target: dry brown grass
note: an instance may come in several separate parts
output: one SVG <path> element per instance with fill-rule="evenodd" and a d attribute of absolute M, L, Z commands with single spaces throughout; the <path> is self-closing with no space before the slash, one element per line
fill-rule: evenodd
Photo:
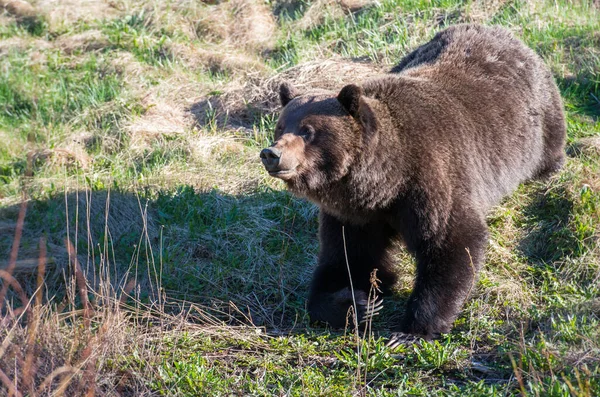
<path fill-rule="evenodd" d="M 0 0 L 0 7 L 6 10 L 10 14 L 18 18 L 28 18 L 36 16 L 36 10 L 31 4 L 26 1 L 22 0 Z"/>
<path fill-rule="evenodd" d="M 66 167 L 70 168 L 73 167 L 84 169 L 89 168 L 92 159 L 82 146 L 73 147 L 73 146 L 70 148 L 54 148 L 50 149 L 48 148 L 31 151 L 28 155 L 33 163 L 37 164 L 44 163 L 61 168 Z"/>
<path fill-rule="evenodd" d="M 147 371 L 154 371 L 154 363 L 160 362 L 170 340 L 185 334 L 192 338 L 200 336 L 242 342 L 258 349 L 267 349 L 260 329 L 246 325 L 223 327 L 223 321 L 198 306 L 164 301 L 160 294 L 149 307 L 139 302 L 138 296 L 141 290 L 158 290 L 157 280 L 138 280 L 133 272 L 119 278 L 110 262 L 108 252 L 100 260 L 99 273 L 91 273 L 89 267 L 90 253 L 79 255 L 75 252 L 74 240 L 65 240 L 62 248 L 53 246 L 42 237 L 31 251 L 38 256 L 30 270 L 37 275 L 34 289 L 27 294 L 16 277 L 17 254 L 28 255 L 18 250 L 21 238 L 31 238 L 32 230 L 28 230 L 23 221 L 27 210 L 27 202 L 23 201 L 18 212 L 19 220 L 16 225 L 3 225 L 1 229 L 14 232 L 15 240 L 9 266 L 0 272 L 0 276 L 3 280 L 0 300 L 3 307 L 5 293 L 9 292 L 9 300 L 0 324 L 0 383 L 8 395 L 18 396 L 55 395 L 92 396 L 153 395 L 147 383 L 148 374 L 121 370 L 122 358 L 134 356 L 143 361 Z M 104 218 L 104 231 L 125 232 L 132 221 L 141 227 L 141 234 L 148 244 L 154 244 L 158 228 L 149 212 L 139 202 L 137 209 L 133 200 L 116 195 L 94 194 L 93 199 L 90 192 L 80 192 L 65 201 L 77 200 L 72 216 L 76 216 L 78 207 L 85 205 L 88 213 L 78 233 L 87 236 L 89 242 L 99 241 L 94 233 L 101 228 L 95 217 Z M 56 247 L 64 252 L 61 260 L 67 264 L 60 275 L 65 278 L 66 297 L 61 301 L 47 294 L 47 287 L 56 288 L 55 269 L 50 270 L 48 256 Z M 228 310 L 245 317 L 234 305 Z"/>
<path fill-rule="evenodd" d="M 213 72 L 225 72 L 234 75 L 239 75 L 244 76 L 268 71 L 266 66 L 257 55 L 250 52 L 245 52 L 233 47 L 211 44 L 207 44 L 201 48 L 192 44 L 174 43 L 169 44 L 169 50 L 178 61 L 183 63 L 186 68 Z"/>
<path fill-rule="evenodd" d="M 4 374 L 4 387 L 14 390 L 13 395 L 95 395 L 112 396 L 135 395 L 154 395 L 145 381 L 149 374 L 115 369 L 115 363 L 121 363 L 122 357 L 132 354 L 145 363 L 146 370 L 153 372 L 155 363 L 162 361 L 161 352 L 167 350 L 168 341 L 186 333 L 190 338 L 211 336 L 216 339 L 223 338 L 240 343 L 248 343 L 258 348 L 264 348 L 264 343 L 258 338 L 260 330 L 249 327 L 224 326 L 197 306 L 189 306 L 183 314 L 171 314 L 163 307 L 145 307 L 129 295 L 135 292 L 135 284 L 129 283 L 113 296 L 102 296 L 102 305 L 94 304 L 87 313 L 70 302 L 57 311 L 55 305 L 28 301 L 32 308 L 29 316 L 14 314 L 5 320 L 0 334 L 3 342 L 0 360 L 2 367 L 10 369 Z M 71 294 L 80 286 L 74 285 Z M 84 285 L 82 292 L 89 292 Z"/>
<path fill-rule="evenodd" d="M 259 51 L 270 48 L 273 44 L 276 23 L 271 11 L 264 2 L 256 0 L 233 0 L 208 7 L 204 16 L 197 21 L 196 28 L 197 37 L 202 40 L 233 46 L 239 49 L 247 49 L 255 51 Z"/>
<path fill-rule="evenodd" d="M 208 109 L 213 109 L 220 120 L 225 121 L 235 126 L 250 126 L 254 122 L 253 117 L 257 114 L 271 114 L 280 108 L 278 93 L 279 85 L 285 81 L 292 82 L 300 91 L 319 90 L 338 90 L 346 84 L 374 77 L 383 72 L 383 68 L 375 64 L 355 62 L 339 59 L 330 59 L 309 62 L 290 68 L 283 72 L 266 79 L 249 78 L 243 83 L 235 82 L 224 89 L 222 95 L 198 101 L 190 110 L 201 124 Z"/>
<path fill-rule="evenodd" d="M 229 33 L 229 40 L 238 45 L 248 47 L 255 50 L 264 50 L 272 47 L 275 36 L 276 24 L 271 11 L 264 2 L 253 0 L 233 0 L 228 3 L 230 5 L 234 20 Z"/>
<path fill-rule="evenodd" d="M 219 69 L 232 62 L 238 63 L 230 81 L 224 85 L 213 82 L 196 82 L 191 74 L 176 69 L 158 85 L 148 86 L 143 83 L 148 67 L 127 57 L 119 57 L 114 66 L 124 73 L 129 84 L 145 89 L 142 102 L 146 110 L 144 114 L 128 122 L 126 128 L 130 138 L 130 155 L 143 161 L 143 156 L 159 144 L 164 150 L 184 152 L 190 159 L 185 169 L 171 164 L 161 169 L 160 182 L 170 186 L 173 180 L 183 181 L 200 189 L 208 188 L 217 182 L 221 191 L 236 194 L 247 191 L 256 180 L 258 164 L 254 153 L 245 148 L 240 140 L 240 135 L 253 136 L 252 125 L 260 115 L 272 114 L 279 109 L 278 88 L 282 81 L 291 81 L 301 90 L 324 89 L 337 90 L 345 84 L 374 76 L 383 71 L 380 66 L 336 59 L 308 62 L 274 75 L 257 59 L 251 56 L 247 58 L 223 52 L 219 54 L 202 51 L 191 45 L 173 45 L 174 52 L 186 65 L 195 64 L 194 68 L 207 67 L 218 57 Z M 228 165 L 220 165 L 218 158 L 229 155 L 238 158 L 244 177 L 232 175 Z M 204 132 L 204 127 L 215 120 L 228 131 L 220 131 L 218 135 Z M 213 98 L 209 93 L 215 89 L 223 93 Z"/>
<path fill-rule="evenodd" d="M 504 6 L 509 3 L 509 0 L 477 0 L 469 4 L 467 8 L 467 18 L 469 22 L 478 23 L 482 23 L 486 22 L 489 18 L 498 12 Z"/>
<path fill-rule="evenodd" d="M 46 254 L 45 282 L 55 290 L 63 290 L 69 286 L 69 280 L 64 277 L 69 274 L 69 261 L 76 257 L 90 288 L 101 293 L 113 293 L 114 289 L 99 290 L 104 284 L 106 289 L 111 285 L 116 286 L 131 272 L 135 273 L 140 266 L 142 270 L 147 269 L 145 250 L 148 244 L 156 244 L 160 234 L 160 227 L 154 219 L 154 213 L 146 208 L 146 204 L 138 199 L 135 195 L 110 192 L 94 192 L 87 190 L 78 190 L 74 185 L 72 193 L 65 193 L 64 203 L 67 208 L 65 224 L 62 232 L 54 233 L 45 244 Z M 19 250 L 16 265 L 10 273 L 19 276 L 19 281 L 25 281 L 24 287 L 29 294 L 33 293 L 29 270 L 35 270 L 33 264 L 38 256 L 39 249 L 38 245 L 31 243 L 38 240 L 39 232 L 27 227 L 21 230 L 24 242 Z M 126 235 L 139 237 L 137 256 L 132 258 L 130 263 L 121 263 L 116 261 L 111 251 L 111 246 L 115 241 L 119 241 Z M 84 252 L 69 252 L 61 238 L 56 236 L 70 236 L 75 245 L 80 240 L 86 241 L 88 249 Z M 10 233 L 16 233 L 18 226 L 8 222 L 0 229 Z M 138 285 L 151 290 L 150 279 L 137 279 Z M 4 268 L 10 270 L 10 263 Z M 108 285 L 105 280 L 113 280 Z"/>
<path fill-rule="evenodd" d="M 43 15 L 52 29 L 58 29 L 63 26 L 71 25 L 79 21 L 91 21 L 117 17 L 123 12 L 117 8 L 116 2 L 105 0 L 36 0 L 35 5 L 37 13 Z"/>
<path fill-rule="evenodd" d="M 0 40 L 0 55 L 6 54 L 12 51 L 19 52 L 23 52 L 28 51 L 34 54 L 52 48 L 52 44 L 45 40 L 39 39 L 30 39 L 19 37 L 11 37 L 11 38 Z"/>
<path fill-rule="evenodd" d="M 600 154 L 600 137 L 590 137 L 588 138 L 581 138 L 570 147 L 569 150 L 573 155 L 588 154 L 596 155 Z"/>
<path fill-rule="evenodd" d="M 146 98 L 144 102 L 147 108 L 146 112 L 139 118 L 130 124 L 127 128 L 132 137 L 132 146 L 136 147 L 140 144 L 149 140 L 155 139 L 161 135 L 170 136 L 183 133 L 189 127 L 190 123 L 186 121 L 186 116 L 183 110 L 172 103 L 168 103 L 164 101 L 160 101 L 155 98 Z"/>
<path fill-rule="evenodd" d="M 378 3 L 378 0 L 318 0 L 311 3 L 310 7 L 308 9 L 296 24 L 297 27 L 301 29 L 307 29 L 315 27 L 323 23 L 326 18 L 338 18 L 350 13 L 356 12 L 370 5 Z"/>
<path fill-rule="evenodd" d="M 60 36 L 54 44 L 67 54 L 71 54 L 77 51 L 83 51 L 83 52 L 99 50 L 104 48 L 109 45 L 108 41 L 101 31 L 97 30 L 89 30 L 82 33 L 71 35 L 66 35 Z"/>
<path fill-rule="evenodd" d="M 137 60 L 134 55 L 126 51 L 117 51 L 114 55 L 111 61 L 111 66 L 114 67 L 116 72 L 123 74 L 129 86 L 133 89 L 136 94 L 145 87 L 140 86 L 143 82 L 146 75 L 152 73 L 153 69 L 148 65 Z"/>

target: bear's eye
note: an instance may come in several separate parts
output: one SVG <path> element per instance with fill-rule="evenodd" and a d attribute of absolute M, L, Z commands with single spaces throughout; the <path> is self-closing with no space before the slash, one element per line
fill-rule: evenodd
<path fill-rule="evenodd" d="M 312 139 L 314 135 L 314 130 L 312 126 L 306 125 L 301 128 L 298 134 L 300 136 L 306 141 L 310 141 Z"/>

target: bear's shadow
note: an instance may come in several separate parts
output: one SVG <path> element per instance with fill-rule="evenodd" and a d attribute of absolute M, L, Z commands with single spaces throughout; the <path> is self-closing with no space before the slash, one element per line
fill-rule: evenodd
<path fill-rule="evenodd" d="M 69 262 L 65 239 L 68 235 L 77 249 L 79 264 L 91 289 L 100 290 L 102 274 L 108 272 L 114 294 L 119 297 L 124 286 L 132 279 L 136 279 L 136 287 L 131 293 L 143 302 L 157 301 L 157 292 L 163 290 L 171 301 L 192 303 L 203 310 L 203 317 L 231 324 L 251 324 L 272 329 L 292 329 L 306 324 L 305 299 L 317 251 L 317 219 L 315 207 L 282 191 L 267 190 L 247 195 L 232 195 L 217 191 L 198 192 L 187 185 L 173 191 L 147 196 L 107 190 L 81 191 L 28 202 L 15 276 L 29 297 L 36 289 L 36 266 L 27 265 L 37 261 L 39 238 L 46 237 L 48 250 L 45 282 L 46 294 L 56 302 L 64 301 L 68 285 L 64 278 L 71 279 L 73 266 Z M 3 228 L 0 238 L 0 268 L 6 268 L 20 206 L 16 205 L 0 209 L 0 224 Z M 14 308 L 22 305 L 12 289 L 9 296 Z M 169 310 L 182 310 L 179 303 Z"/>
<path fill-rule="evenodd" d="M 577 107 L 571 111 L 575 114 L 578 114 L 589 117 L 595 122 L 600 121 L 600 88 L 593 83 L 597 77 L 587 73 L 583 73 L 576 76 L 562 76 L 554 75 L 563 98 L 577 97 L 571 99 L 577 102 Z"/>
<path fill-rule="evenodd" d="M 46 272 L 47 295 L 59 301 L 67 294 L 63 275 L 71 273 L 65 243 L 68 223 L 71 241 L 77 241 L 80 263 L 91 287 L 98 285 L 102 267 L 108 264 L 114 289 L 118 291 L 135 275 L 138 280 L 138 297 L 144 301 L 154 300 L 158 287 L 152 283 L 160 276 L 162 288 L 170 298 L 184 300 L 200 307 L 211 317 L 230 324 L 249 323 L 265 327 L 271 332 L 302 332 L 309 323 L 305 308 L 312 270 L 316 263 L 317 243 L 317 209 L 310 203 L 295 198 L 285 191 L 266 191 L 237 197 L 216 191 L 198 192 L 190 187 L 182 187 L 149 200 L 134 194 L 104 191 L 77 192 L 29 202 L 19 256 L 23 262 L 37 258 L 39 237 L 45 236 L 47 240 L 49 264 Z M 577 238 L 569 228 L 574 204 L 563 189 L 546 190 L 541 188 L 528 206 L 523 209 L 525 235 L 517 248 L 534 267 L 558 264 L 565 258 L 582 255 L 582 249 Z M 385 298 L 384 319 L 376 319 L 375 328 L 382 330 L 400 323 L 409 294 L 409 288 Z M 35 288 L 35 267 L 19 271 L 15 274 L 30 297 Z M 0 209 L 0 224 L 16 223 L 19 205 Z M 7 259 L 13 239 L 13 232 L 0 235 L 0 252 Z M 101 261 L 103 241 L 108 241 L 112 255 L 108 263 Z M 155 258 L 154 264 L 146 261 L 150 252 Z M 139 264 L 129 267 L 137 256 Z M 90 259 L 89 252 L 98 251 Z M 80 235 L 75 239 L 75 229 Z"/>
<path fill-rule="evenodd" d="M 518 245 L 519 252 L 526 257 L 528 263 L 538 266 L 558 266 L 567 258 L 577 258 L 585 253 L 585 247 L 572 229 L 573 210 L 574 204 L 568 192 L 562 187 L 549 189 L 541 189 L 536 192 L 533 201 L 523 209 L 524 223 L 522 227 L 525 231 L 524 237 Z"/>

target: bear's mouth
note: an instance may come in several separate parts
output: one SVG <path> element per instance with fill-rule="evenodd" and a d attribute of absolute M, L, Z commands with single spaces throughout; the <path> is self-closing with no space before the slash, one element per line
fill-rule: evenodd
<path fill-rule="evenodd" d="M 284 179 L 290 179 L 288 178 L 292 176 L 297 173 L 296 172 L 295 170 L 279 170 L 275 171 L 268 171 L 269 175 L 277 178 Z"/>

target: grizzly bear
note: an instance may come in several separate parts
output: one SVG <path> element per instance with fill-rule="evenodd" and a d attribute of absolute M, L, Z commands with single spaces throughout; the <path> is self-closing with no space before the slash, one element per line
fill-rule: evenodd
<path fill-rule="evenodd" d="M 347 85 L 337 94 L 325 91 L 301 94 L 289 84 L 283 82 L 279 92 L 283 109 L 276 125 L 273 145 L 260 153 L 263 164 L 270 175 L 284 181 L 290 191 L 315 203 L 320 207 L 320 250 L 308 302 L 311 319 L 324 321 L 335 327 L 344 327 L 350 305 L 356 300 L 359 321 L 376 314 L 365 306 L 370 286 L 370 275 L 375 268 L 383 288 L 389 290 L 397 276 L 389 253 L 395 241 L 401 240 L 417 262 L 416 277 L 403 320 L 392 340 L 417 337 L 431 339 L 449 331 L 472 287 L 483 261 L 488 236 L 485 218 L 487 211 L 524 181 L 547 177 L 563 165 L 566 130 L 561 98 L 551 73 L 539 56 L 503 28 L 464 24 L 448 28 L 408 55 L 389 73 L 360 83 Z"/>

